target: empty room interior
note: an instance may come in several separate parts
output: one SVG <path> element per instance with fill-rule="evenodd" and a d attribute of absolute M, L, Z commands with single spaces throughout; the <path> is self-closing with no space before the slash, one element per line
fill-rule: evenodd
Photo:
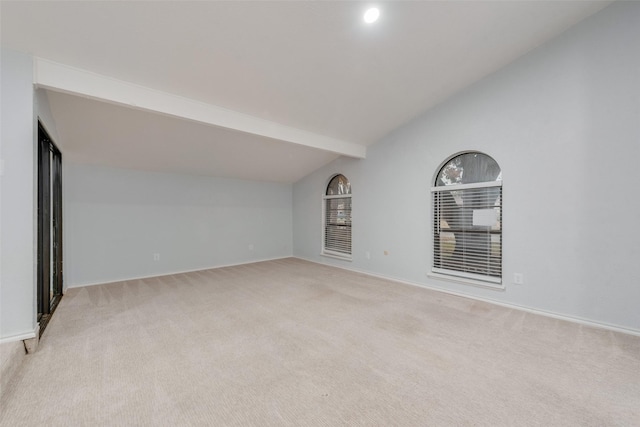
<path fill-rule="evenodd" d="M 263 425 L 495 426 L 499 425 L 640 426 L 640 34 L 640 2 L 630 1 L 8 1 L 2 0 L 0 81 L 0 425 Z"/>

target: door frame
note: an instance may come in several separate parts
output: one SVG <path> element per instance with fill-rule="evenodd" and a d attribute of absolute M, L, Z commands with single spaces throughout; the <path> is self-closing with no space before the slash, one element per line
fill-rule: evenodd
<path fill-rule="evenodd" d="M 39 324 L 39 334 L 41 337 L 63 294 L 63 259 L 62 216 L 62 158 L 61 153 L 40 121 L 38 120 L 38 233 L 37 282 L 37 320 Z"/>

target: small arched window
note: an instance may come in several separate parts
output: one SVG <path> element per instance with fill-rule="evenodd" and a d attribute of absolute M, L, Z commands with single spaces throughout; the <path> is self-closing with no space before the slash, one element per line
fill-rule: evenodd
<path fill-rule="evenodd" d="M 500 167 L 494 159 L 487 155 L 477 152 L 467 152 L 448 159 L 438 171 L 434 185 L 431 190 L 433 199 L 433 261 L 432 272 L 437 274 L 458 277 L 495 285 L 502 283 L 502 175 Z"/>
<path fill-rule="evenodd" d="M 328 184 L 323 198 L 324 202 L 324 225 L 323 248 L 323 254 L 342 258 L 351 259 L 351 231 L 352 227 L 351 210 L 351 186 L 349 180 L 343 175 L 340 174 L 333 177 Z"/>

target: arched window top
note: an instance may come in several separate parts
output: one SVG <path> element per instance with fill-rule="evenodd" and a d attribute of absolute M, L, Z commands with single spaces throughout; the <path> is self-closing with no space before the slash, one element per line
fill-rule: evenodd
<path fill-rule="evenodd" d="M 349 180 L 343 175 L 339 174 L 332 178 L 327 187 L 326 191 L 326 195 L 342 195 L 351 194 L 351 189 Z"/>
<path fill-rule="evenodd" d="M 477 152 L 468 152 L 456 156 L 450 159 L 440 170 L 436 179 L 435 186 L 443 186 L 487 182 L 502 181 L 501 169 L 495 160 L 491 157 L 485 154 Z"/>

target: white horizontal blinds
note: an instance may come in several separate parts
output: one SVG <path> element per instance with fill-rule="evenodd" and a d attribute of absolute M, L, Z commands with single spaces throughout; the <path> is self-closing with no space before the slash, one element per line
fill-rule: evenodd
<path fill-rule="evenodd" d="M 502 275 L 502 190 L 501 181 L 496 182 L 440 186 L 432 188 L 434 212 L 434 256 L 433 267 L 436 272 L 472 278 L 500 279 Z"/>
<path fill-rule="evenodd" d="M 328 254 L 349 257 L 352 251 L 351 244 L 351 187 L 350 183 L 346 177 L 342 175 L 336 175 L 330 181 L 325 192 L 324 201 L 324 222 L 325 230 L 324 234 L 323 251 Z"/>
<path fill-rule="evenodd" d="M 325 199 L 325 237 L 324 246 L 325 250 L 333 251 L 349 255 L 351 254 L 351 197 L 335 197 Z"/>
<path fill-rule="evenodd" d="M 476 152 L 466 152 L 449 159 L 439 171 L 435 184 L 432 188 L 434 213 L 433 234 L 433 272 L 470 279 L 501 283 L 502 271 L 502 175 L 500 167 L 494 159 L 482 153 Z"/>

